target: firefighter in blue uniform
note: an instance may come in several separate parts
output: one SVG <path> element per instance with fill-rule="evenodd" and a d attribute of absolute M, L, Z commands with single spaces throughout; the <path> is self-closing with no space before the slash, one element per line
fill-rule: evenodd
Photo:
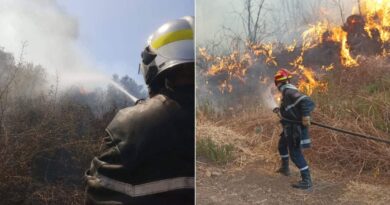
<path fill-rule="evenodd" d="M 194 23 L 194 18 L 188 16 L 176 20 L 170 21 L 163 25 L 149 37 L 147 44 L 141 55 L 142 59 L 140 69 L 148 86 L 150 99 L 138 102 L 135 106 L 121 109 L 106 129 L 107 135 L 103 152 L 92 160 L 91 166 L 86 172 L 85 176 L 87 183 L 85 204 L 120 205 L 173 204 L 194 205 L 194 80 L 194 43 L 193 39 Z"/>
<path fill-rule="evenodd" d="M 312 182 L 308 165 L 302 152 L 302 148 L 309 148 L 311 144 L 311 141 L 308 134 L 308 128 L 310 125 L 310 115 L 315 106 L 314 102 L 307 96 L 299 92 L 297 88 L 294 85 L 290 84 L 290 79 L 292 78 L 292 74 L 287 69 L 281 69 L 274 75 L 275 84 L 280 92 L 282 93 L 282 98 L 280 108 L 275 108 L 273 112 L 281 114 L 281 123 L 283 127 L 283 131 L 280 136 L 278 148 L 281 159 L 281 167 L 277 170 L 282 174 L 288 176 L 290 175 L 289 162 L 289 157 L 298 168 L 303 179 L 297 183 L 292 185 L 294 188 L 305 189 L 312 187 Z"/>

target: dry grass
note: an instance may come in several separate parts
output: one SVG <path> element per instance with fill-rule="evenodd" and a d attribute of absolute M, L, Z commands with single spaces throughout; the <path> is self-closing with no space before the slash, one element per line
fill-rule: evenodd
<path fill-rule="evenodd" d="M 313 97 L 317 105 L 313 118 L 317 122 L 344 129 L 379 137 L 385 139 L 389 139 L 390 113 L 389 99 L 390 91 L 390 75 L 386 72 L 390 69 L 384 59 L 376 59 L 377 64 L 373 64 L 371 59 L 367 64 L 353 70 L 337 70 L 328 76 L 329 88 L 328 93 L 316 93 Z M 310 165 L 327 172 L 333 176 L 340 176 L 368 180 L 386 184 L 390 184 L 390 146 L 383 143 L 362 139 L 317 127 L 312 125 L 310 132 L 313 142 L 313 147 L 305 152 Z M 255 159 L 262 159 L 275 163 L 279 162 L 277 151 L 277 144 L 281 130 L 277 117 L 273 115 L 271 111 L 256 105 L 246 105 L 244 109 L 229 109 L 223 113 L 213 114 L 216 112 L 209 112 L 210 108 L 197 110 L 197 137 L 210 135 L 206 130 L 219 141 L 225 142 L 230 141 L 241 150 L 247 150 L 240 156 Z M 232 134 L 229 130 L 234 131 Z"/>
<path fill-rule="evenodd" d="M 105 133 L 104 129 L 118 110 L 131 104 L 124 95 L 110 86 L 105 89 L 99 89 L 88 92 L 78 86 L 59 89 L 59 80 L 54 84 L 49 86 L 46 72 L 44 68 L 31 63 L 15 62 L 13 55 L 0 50 L 0 195 L 0 204 L 32 204 L 37 205 L 60 204 L 82 204 L 84 196 L 84 181 L 83 176 L 85 171 L 90 165 L 91 159 L 98 154 Z M 126 76 L 120 78 L 114 75 L 114 80 L 141 96 L 141 88 L 130 78 Z"/>
<path fill-rule="evenodd" d="M 87 107 L 74 102 L 62 102 L 57 104 L 58 108 L 56 111 L 51 111 L 46 103 L 40 102 L 29 110 L 24 110 L 14 111 L 12 116 L 8 119 L 6 136 L 4 133 L 0 134 L 0 159 L 1 163 L 0 170 L 0 197 L 2 200 L 1 204 L 35 204 L 39 205 L 58 204 L 82 204 L 84 197 L 83 173 L 89 166 L 90 160 L 98 151 L 101 143 L 100 138 L 104 133 L 104 128 L 103 124 L 107 124 L 107 119 L 96 119 Z"/>
<path fill-rule="evenodd" d="M 244 165 L 253 157 L 254 153 L 253 154 L 249 147 L 248 149 L 246 137 L 237 133 L 233 131 L 228 128 L 220 126 L 215 126 L 215 124 L 209 123 L 202 124 L 198 124 L 196 129 L 197 131 L 197 142 L 201 141 L 205 139 L 210 139 L 217 145 L 231 145 L 234 147 L 232 159 L 229 162 L 240 167 Z M 197 143 L 197 153 L 199 148 L 199 143 Z"/>
<path fill-rule="evenodd" d="M 26 201 L 27 204 L 40 204 L 44 205 L 51 204 L 59 204 L 76 205 L 83 204 L 84 202 L 84 192 L 79 190 L 81 189 L 77 187 L 70 187 L 54 186 L 50 185 L 52 186 L 44 186 L 33 193 L 30 196 Z"/>
<path fill-rule="evenodd" d="M 328 171 L 336 176 L 350 176 L 357 177 L 361 176 L 375 179 L 388 184 L 389 181 L 382 181 L 390 176 L 390 149 L 388 145 L 358 138 L 351 137 L 317 127 L 312 126 L 310 133 L 313 140 L 313 147 L 305 153 L 311 166 Z M 217 143 L 232 143 L 239 151 L 236 155 L 236 162 L 241 165 L 257 160 L 263 160 L 276 163 L 279 161 L 277 150 L 277 145 L 281 129 L 277 118 L 267 110 L 256 112 L 245 112 L 237 115 L 229 119 L 224 118 L 215 122 L 206 122 L 205 118 L 197 126 L 197 137 L 201 138 L 205 136 L 213 137 Z M 342 127 L 341 123 L 327 123 L 333 126 L 341 127 L 347 129 L 353 129 L 357 127 L 346 123 Z M 314 115 L 315 119 L 322 122 L 331 122 L 331 119 L 325 119 L 320 116 Z"/>

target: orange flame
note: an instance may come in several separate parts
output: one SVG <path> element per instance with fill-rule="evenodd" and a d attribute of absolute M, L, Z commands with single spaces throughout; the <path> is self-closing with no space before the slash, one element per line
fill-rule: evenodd
<path fill-rule="evenodd" d="M 323 34 L 328 31 L 331 33 L 330 40 L 335 42 L 340 43 L 341 47 L 340 54 L 341 64 L 347 67 L 355 67 L 359 65 L 355 59 L 351 56 L 349 47 L 347 44 L 347 32 L 343 30 L 340 26 L 333 26 L 327 22 L 320 22 L 316 25 L 312 25 L 308 30 L 304 31 L 302 35 L 303 39 L 303 43 L 302 44 L 303 50 L 307 50 L 314 47 L 323 42 Z"/>
<path fill-rule="evenodd" d="M 365 33 L 364 35 L 373 40 L 379 39 L 381 45 L 390 41 L 390 0 L 360 0 L 361 4 L 359 9 L 360 13 L 355 20 L 354 18 L 349 19 L 345 25 L 339 25 L 333 24 L 327 21 L 322 21 L 310 26 L 307 30 L 302 33 L 302 40 L 299 47 L 296 40 L 292 44 L 285 47 L 284 49 L 289 52 L 294 52 L 298 47 L 300 50 L 300 55 L 296 57 L 293 61 L 289 63 L 294 69 L 294 74 L 298 76 L 299 80 L 297 87 L 302 91 L 309 95 L 313 94 L 315 90 L 322 91 L 327 91 L 327 83 L 320 80 L 318 75 L 313 68 L 303 65 L 305 51 L 327 42 L 332 42 L 339 46 L 338 54 L 342 67 L 347 68 L 351 68 L 359 66 L 360 61 L 359 54 L 353 50 L 353 45 L 349 42 L 354 33 L 351 33 L 355 26 L 361 24 Z M 230 54 L 225 56 L 213 56 L 208 54 L 205 48 L 200 48 L 199 51 L 200 56 L 207 61 L 212 63 L 205 74 L 211 76 L 217 75 L 222 73 L 226 73 L 227 77 L 220 81 L 219 89 L 223 92 L 233 92 L 232 80 L 237 79 L 244 84 L 248 69 L 259 59 L 262 59 L 266 65 L 273 66 L 277 66 L 278 62 L 274 56 L 275 51 L 274 44 L 270 43 L 252 43 L 248 42 L 244 45 L 248 48 L 244 51 L 234 51 Z M 327 72 L 336 68 L 332 63 L 331 65 L 319 65 L 322 71 Z M 386 50 L 387 46 L 381 46 L 381 51 L 378 55 L 386 56 L 390 54 L 390 50 Z M 322 13 L 326 13 L 325 9 Z M 263 84 L 265 82 L 258 81 Z"/>
<path fill-rule="evenodd" d="M 327 84 L 328 83 L 317 80 L 315 73 L 312 69 L 303 65 L 303 51 L 302 51 L 300 56 L 295 59 L 290 65 L 291 65 L 295 68 L 296 68 L 298 73 L 294 73 L 300 75 L 300 79 L 297 86 L 299 90 L 307 94 L 308 95 L 312 95 L 313 91 L 317 89 L 321 91 L 326 91 L 327 89 Z"/>
<path fill-rule="evenodd" d="M 219 57 L 212 56 L 207 53 L 206 49 L 200 47 L 199 51 L 199 55 L 207 61 L 211 61 L 213 63 L 206 73 L 207 75 L 212 76 L 222 73 L 227 73 L 228 77 L 220 82 L 219 89 L 223 94 L 225 90 L 232 93 L 233 87 L 230 80 L 237 79 L 244 83 L 246 74 L 247 74 L 247 70 L 253 62 L 252 58 L 249 53 L 245 53 L 241 54 L 241 53 L 237 51 L 233 51 L 230 55 L 226 56 Z"/>
<path fill-rule="evenodd" d="M 271 65 L 277 66 L 276 58 L 273 55 L 273 44 L 270 43 L 266 44 L 247 43 L 247 46 L 255 56 L 264 56 L 265 58 L 265 60 L 264 60 L 266 64 Z"/>
<path fill-rule="evenodd" d="M 386 42 L 390 40 L 390 1 L 388 0 L 363 0 L 361 4 L 361 11 L 364 16 L 365 16 L 366 22 L 365 30 L 371 35 L 372 35 L 372 31 L 376 29 L 377 30 L 379 31 L 382 42 Z"/>

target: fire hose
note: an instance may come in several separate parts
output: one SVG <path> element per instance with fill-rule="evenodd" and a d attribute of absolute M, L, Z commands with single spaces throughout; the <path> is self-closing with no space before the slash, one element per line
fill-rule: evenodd
<path fill-rule="evenodd" d="M 366 139 L 384 143 L 390 144 L 390 140 L 387 140 L 376 137 L 366 135 L 342 129 L 330 126 L 320 123 L 313 121 L 311 121 L 311 124 L 324 128 L 335 131 L 340 132 L 345 134 L 349 134 L 349 135 L 358 137 Z M 277 114 L 281 120 L 288 122 L 295 123 L 302 123 L 301 121 L 297 121 L 289 119 L 287 119 L 281 116 L 280 113 L 277 113 Z"/>

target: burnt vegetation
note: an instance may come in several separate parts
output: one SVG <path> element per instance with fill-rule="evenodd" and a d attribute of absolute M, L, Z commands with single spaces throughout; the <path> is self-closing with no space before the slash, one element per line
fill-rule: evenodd
<path fill-rule="evenodd" d="M 132 105 L 131 101 L 124 95 L 111 86 L 88 91 L 80 86 L 75 86 L 64 89 L 59 89 L 60 76 L 55 84 L 50 84 L 44 67 L 24 62 L 21 57 L 18 63 L 12 54 L 0 49 L 0 163 L 0 204 L 83 204 L 83 176 L 84 172 L 89 166 L 91 158 L 98 153 L 105 133 L 104 129 L 119 109 Z M 113 80 L 120 84 L 138 98 L 146 97 L 145 89 L 128 76 L 121 77 L 114 75 Z"/>

